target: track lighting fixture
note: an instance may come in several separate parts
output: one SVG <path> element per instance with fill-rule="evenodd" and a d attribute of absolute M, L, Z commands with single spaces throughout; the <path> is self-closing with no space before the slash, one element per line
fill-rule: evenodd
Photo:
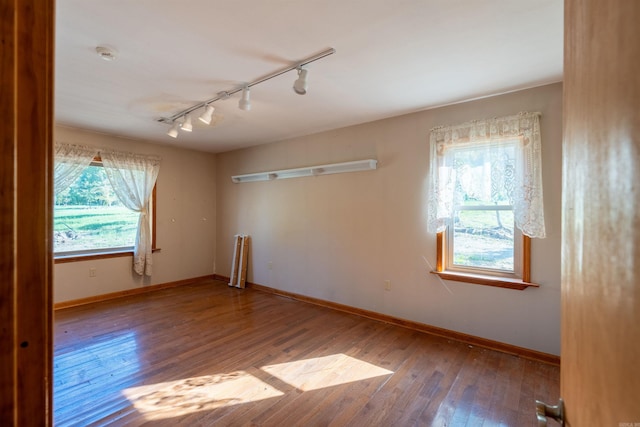
<path fill-rule="evenodd" d="M 251 109 L 250 96 L 250 89 L 248 86 L 243 89 L 242 94 L 241 100 L 239 102 L 239 108 L 244 111 L 250 111 Z"/>
<path fill-rule="evenodd" d="M 285 73 L 293 70 L 297 70 L 298 76 L 293 85 L 294 91 L 298 94 L 304 95 L 307 91 L 307 76 L 308 70 L 302 67 L 308 64 L 335 53 L 335 49 L 329 48 L 317 54 L 306 58 L 291 65 L 238 87 L 231 90 L 219 92 L 215 97 L 194 105 L 186 109 L 181 111 L 170 117 L 163 117 L 156 119 L 158 122 L 172 125 L 167 134 L 172 137 L 176 138 L 180 128 L 185 131 L 192 131 L 192 124 L 189 114 L 198 109 L 204 108 L 204 112 L 197 118 L 206 124 L 210 124 L 212 120 L 212 116 L 215 109 L 211 104 L 216 101 L 228 99 L 232 95 L 238 92 L 242 91 L 242 95 L 238 105 L 241 110 L 247 111 L 251 110 L 250 93 L 250 88 Z M 183 118 L 182 124 L 176 120 Z"/>
<path fill-rule="evenodd" d="M 293 85 L 293 89 L 297 94 L 302 95 L 306 94 L 307 90 L 307 77 L 308 69 L 298 68 L 298 78 Z"/>
<path fill-rule="evenodd" d="M 178 134 L 178 130 L 180 129 L 181 123 L 175 121 L 167 133 L 167 135 L 173 138 L 177 138 Z"/>
<path fill-rule="evenodd" d="M 181 127 L 183 131 L 190 132 L 192 132 L 193 128 L 192 125 L 191 118 L 189 115 L 185 116 L 185 117 Z"/>
<path fill-rule="evenodd" d="M 209 105 L 206 105 L 205 111 L 199 116 L 199 120 L 204 123 L 208 125 L 211 123 L 212 119 L 213 113 L 215 109 L 212 105 L 208 104 Z"/>

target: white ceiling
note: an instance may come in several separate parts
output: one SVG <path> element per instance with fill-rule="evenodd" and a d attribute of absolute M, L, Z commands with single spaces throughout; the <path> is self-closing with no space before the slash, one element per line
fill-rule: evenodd
<path fill-rule="evenodd" d="M 271 142 L 403 114 L 437 106 L 562 80 L 563 34 L 563 2 L 559 0 L 110 0 L 58 0 L 56 51 L 56 121 L 60 124 L 211 152 L 219 152 Z M 294 70 L 251 88 L 252 111 L 238 110 L 239 93 L 224 101 L 217 101 L 213 125 L 207 126 L 195 120 L 200 111 L 195 112 L 193 133 L 181 132 L 176 140 L 166 135 L 169 126 L 155 121 L 213 97 L 220 91 L 231 90 L 332 46 L 336 53 L 309 65 L 309 89 L 305 96 L 296 95 L 290 87 L 297 76 Z M 115 61 L 103 61 L 94 51 L 99 44 L 113 47 L 119 52 Z"/>

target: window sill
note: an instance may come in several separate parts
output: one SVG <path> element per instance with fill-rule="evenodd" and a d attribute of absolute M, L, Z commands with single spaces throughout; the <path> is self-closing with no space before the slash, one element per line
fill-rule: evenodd
<path fill-rule="evenodd" d="M 117 251 L 119 252 L 95 253 L 91 254 L 91 253 L 79 255 L 63 256 L 54 257 L 54 264 L 71 263 L 71 262 L 86 261 L 101 259 L 115 258 L 120 257 L 133 257 L 133 251 Z M 160 248 L 155 248 L 151 250 L 153 253 L 157 252 L 161 250 Z"/>
<path fill-rule="evenodd" d="M 436 274 L 442 279 L 468 283 L 505 288 L 509 289 L 522 290 L 526 289 L 528 287 L 539 287 L 539 285 L 534 283 L 524 281 L 520 279 L 514 279 L 491 276 L 487 276 L 472 274 L 447 271 L 431 271 L 431 274 Z"/>

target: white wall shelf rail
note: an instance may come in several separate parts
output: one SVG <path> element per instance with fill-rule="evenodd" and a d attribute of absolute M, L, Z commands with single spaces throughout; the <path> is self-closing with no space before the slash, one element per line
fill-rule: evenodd
<path fill-rule="evenodd" d="M 377 160 L 371 159 L 362 160 L 347 162 L 322 165 L 291 169 L 263 172 L 240 175 L 230 177 L 234 183 L 239 183 L 263 181 L 310 176 L 316 176 L 340 173 L 363 171 L 377 169 Z"/>

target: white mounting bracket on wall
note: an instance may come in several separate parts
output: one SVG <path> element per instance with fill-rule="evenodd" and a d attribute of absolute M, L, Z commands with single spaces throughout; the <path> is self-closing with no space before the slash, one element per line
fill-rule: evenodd
<path fill-rule="evenodd" d="M 369 159 L 356 161 L 312 166 L 300 168 L 281 170 L 231 176 L 233 183 L 238 183 L 262 181 L 310 176 L 326 175 L 330 174 L 352 172 L 369 170 L 373 170 L 377 168 L 377 160 Z"/>

